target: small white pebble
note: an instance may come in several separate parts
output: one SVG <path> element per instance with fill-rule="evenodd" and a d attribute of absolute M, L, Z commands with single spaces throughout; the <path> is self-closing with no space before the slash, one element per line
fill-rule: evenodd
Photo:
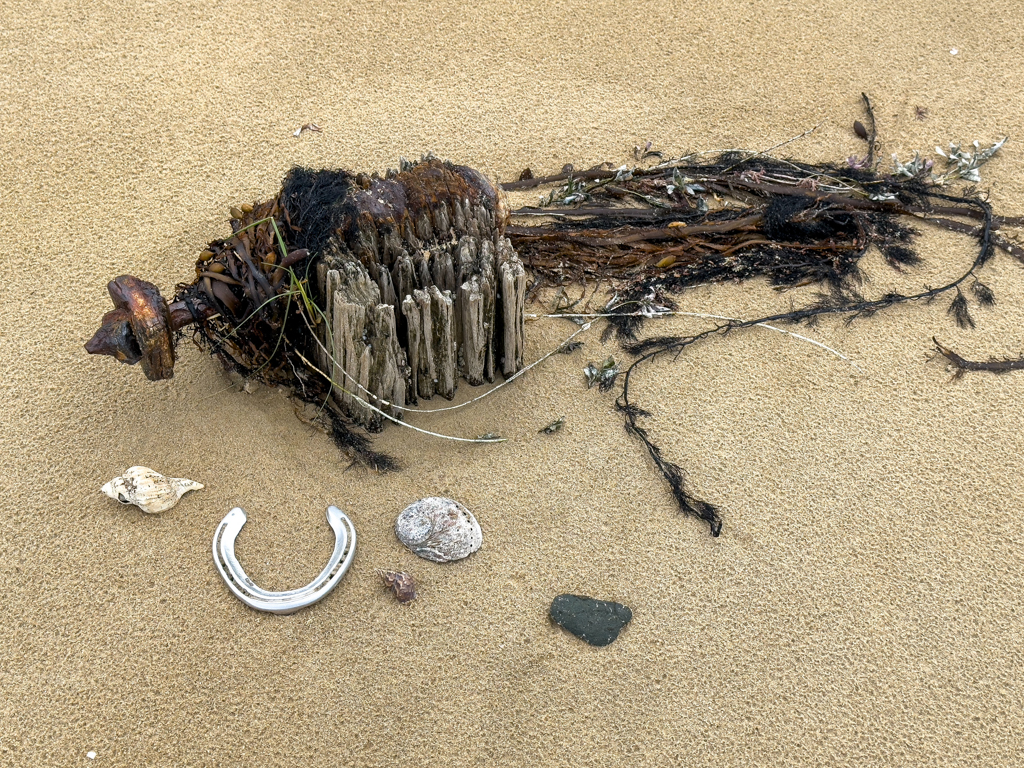
<path fill-rule="evenodd" d="M 954 48 L 950 49 L 950 54 L 956 56 L 959 52 L 957 48 Z"/>
<path fill-rule="evenodd" d="M 90 751 L 85 755 L 88 759 L 92 760 L 96 758 L 97 754 L 95 751 Z"/>

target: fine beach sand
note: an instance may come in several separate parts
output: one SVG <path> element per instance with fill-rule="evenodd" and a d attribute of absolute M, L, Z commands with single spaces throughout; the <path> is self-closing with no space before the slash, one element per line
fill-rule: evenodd
<path fill-rule="evenodd" d="M 970 374 L 958 382 L 930 354 L 933 336 L 969 357 L 1016 356 L 1024 347 L 1024 266 L 1001 251 L 983 273 L 999 303 L 974 311 L 976 330 L 957 330 L 941 301 L 897 307 L 849 326 L 835 319 L 798 331 L 845 354 L 849 362 L 792 337 L 757 328 L 712 340 L 638 373 L 634 398 L 654 414 L 646 423 L 670 459 L 686 467 L 697 494 L 722 508 L 722 537 L 677 512 L 667 486 L 614 410 L 614 395 L 585 390 L 582 367 L 621 350 L 594 328 L 577 354 L 553 357 L 510 386 L 461 412 L 409 417 L 419 427 L 466 437 L 496 431 L 510 441 L 490 446 L 447 443 L 391 426 L 374 443 L 403 461 L 404 471 L 383 477 L 354 467 L 275 390 L 238 391 L 212 358 L 183 342 L 174 380 L 160 383 L 81 348 L 110 306 L 104 284 L 118 274 L 138 274 L 171 294 L 207 241 L 226 234 L 228 206 L 270 197 L 293 164 L 380 171 L 428 150 L 509 181 L 521 171 L 632 162 L 632 148 L 649 140 L 669 153 L 734 147 L 765 149 L 818 126 L 783 152 L 810 161 L 840 160 L 865 149 L 851 129 L 866 91 L 876 105 L 882 156 L 1010 135 L 1013 139 L 981 173 L 997 212 L 1024 215 L 1024 22 L 1010 0 L 936 10 L 927 2 L 508 3 L 172 2 L 10 2 L 0 12 L 0 259 L 0 424 L 0 766 L 101 766 L 1014 766 L 1024 750 L 1022 374 Z M 209 547 L 216 524 L 236 504 L 251 516 L 237 543 L 240 560 L 261 587 L 284 590 L 310 581 L 334 544 L 323 511 L 332 502 L 350 514 L 360 538 L 351 572 L 323 602 L 288 617 L 253 612 L 230 595 L 214 568 Z M 396 542 L 391 525 L 405 504 L 425 495 L 454 496 L 474 511 L 485 531 L 482 551 L 444 567 L 417 559 Z M 547 621 L 549 601 L 563 591 L 627 603 L 635 618 L 613 645 L 593 649 Z M 919 244 L 926 265 L 901 276 L 869 257 L 867 293 L 942 283 L 975 258 L 970 239 L 924 228 Z M 207 484 L 158 517 L 103 497 L 99 486 L 135 463 Z M 813 287 L 781 294 L 755 282 L 698 288 L 680 296 L 680 310 L 751 318 L 812 300 Z M 527 325 L 527 361 L 551 351 L 574 330 L 566 321 L 538 320 Z M 421 584 L 420 600 L 402 607 L 383 589 L 375 568 L 409 569 Z M 679 318 L 647 328 L 657 334 L 704 326 Z M 567 426 L 550 437 L 536 431 L 561 415 Z M 457 403 L 483 392 L 462 384 Z M 324 131 L 291 135 L 309 121 Z"/>

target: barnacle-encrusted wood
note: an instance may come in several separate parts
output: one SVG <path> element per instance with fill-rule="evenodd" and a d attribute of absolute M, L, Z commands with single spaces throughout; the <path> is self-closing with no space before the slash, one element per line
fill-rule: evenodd
<path fill-rule="evenodd" d="M 169 306 L 152 284 L 124 275 L 108 286 L 117 308 L 108 314 L 87 349 L 132 364 L 141 360 L 149 379 L 173 376 L 172 333 L 194 322 L 196 337 L 233 369 L 268 382 L 294 385 L 308 395 L 328 391 L 346 415 L 373 430 L 382 427 L 381 411 L 398 419 L 404 405 L 438 394 L 451 399 L 461 376 L 474 385 L 516 372 L 523 366 L 525 271 L 504 232 L 509 214 L 498 191 L 479 172 L 429 157 L 381 177 L 339 171 L 295 168 L 288 174 L 276 199 L 230 209 L 233 237 L 210 243 L 196 262 L 196 280 L 181 285 Z"/>

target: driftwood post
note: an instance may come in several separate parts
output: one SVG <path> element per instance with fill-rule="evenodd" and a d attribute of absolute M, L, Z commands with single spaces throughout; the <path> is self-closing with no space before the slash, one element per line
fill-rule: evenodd
<path fill-rule="evenodd" d="M 108 286 L 115 305 L 87 347 L 91 353 L 111 355 L 129 364 L 141 361 L 148 377 L 155 380 L 173 376 L 175 332 L 192 324 L 197 338 L 234 370 L 270 383 L 294 386 L 319 403 L 327 391 L 339 410 L 370 430 L 380 430 L 387 418 L 400 419 L 405 406 L 437 394 L 451 399 L 462 376 L 474 385 L 494 380 L 496 370 L 508 376 L 522 369 L 525 271 L 504 231 L 510 215 L 499 192 L 485 177 L 471 169 L 428 157 L 381 176 L 330 170 L 291 169 L 276 199 L 231 209 L 232 237 L 210 243 L 196 263 L 196 281 L 182 286 L 169 306 L 155 286 L 130 276 L 119 277 Z"/>
<path fill-rule="evenodd" d="M 474 385 L 494 381 L 496 372 L 509 376 L 522 369 L 526 278 L 522 263 L 504 233 L 505 213 L 496 196 L 478 194 L 433 202 L 415 215 L 403 217 L 392 210 L 358 219 L 358 236 L 332 239 L 318 263 L 318 304 L 329 308 L 329 321 L 319 330 L 319 361 L 332 372 L 336 402 L 357 422 L 374 431 L 382 426 L 383 417 L 359 401 L 365 401 L 395 418 L 401 418 L 401 408 L 438 394 L 451 400 L 461 377 Z M 421 164 L 405 166 L 401 174 L 371 181 L 364 194 L 374 197 L 378 207 L 397 209 L 410 198 L 399 202 L 377 187 L 396 186 L 408 172 L 444 167 L 438 161 L 428 160 Z"/>

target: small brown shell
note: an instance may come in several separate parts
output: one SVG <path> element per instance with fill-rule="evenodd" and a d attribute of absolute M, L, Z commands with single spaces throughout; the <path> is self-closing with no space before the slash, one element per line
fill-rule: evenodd
<path fill-rule="evenodd" d="M 386 570 L 377 570 L 376 572 L 383 580 L 385 584 L 392 592 L 398 601 L 404 604 L 416 599 L 415 583 L 413 577 L 409 574 L 405 572 L 398 572 Z"/>

